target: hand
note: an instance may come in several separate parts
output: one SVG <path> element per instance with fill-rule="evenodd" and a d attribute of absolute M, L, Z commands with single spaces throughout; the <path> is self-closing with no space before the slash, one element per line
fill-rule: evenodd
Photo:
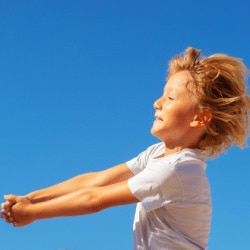
<path fill-rule="evenodd" d="M 13 195 L 9 196 L 11 195 L 6 195 L 3 197 L 7 200 L 5 202 L 1 204 L 1 218 L 6 219 L 4 220 L 8 223 L 12 223 L 14 222 L 14 218 L 11 216 L 10 212 L 11 208 L 16 202 L 16 196 Z M 11 199 L 8 199 L 9 198 Z"/>
<path fill-rule="evenodd" d="M 20 196 L 9 195 L 5 196 L 6 202 L 2 204 L 2 212 L 3 216 L 2 217 L 7 221 L 5 222 L 11 223 L 15 226 L 21 227 L 29 224 L 33 222 L 34 220 L 32 212 L 31 214 L 31 209 L 32 205 L 31 201 L 24 196 Z"/>

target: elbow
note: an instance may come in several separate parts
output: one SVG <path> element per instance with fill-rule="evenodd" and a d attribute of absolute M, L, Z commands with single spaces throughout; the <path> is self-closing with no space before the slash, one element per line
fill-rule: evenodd
<path fill-rule="evenodd" d="M 83 191 L 82 198 L 83 198 L 81 204 L 82 202 L 82 208 L 84 213 L 90 214 L 93 213 L 97 213 L 103 210 L 106 206 L 103 198 L 101 196 L 99 191 L 98 193 L 98 190 L 92 188 L 90 189 L 86 189 Z"/>

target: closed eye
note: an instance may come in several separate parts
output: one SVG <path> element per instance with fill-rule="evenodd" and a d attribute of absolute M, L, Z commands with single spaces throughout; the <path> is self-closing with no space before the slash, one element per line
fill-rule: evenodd
<path fill-rule="evenodd" d="M 169 100 L 173 100 L 175 99 L 169 96 L 168 97 Z"/>

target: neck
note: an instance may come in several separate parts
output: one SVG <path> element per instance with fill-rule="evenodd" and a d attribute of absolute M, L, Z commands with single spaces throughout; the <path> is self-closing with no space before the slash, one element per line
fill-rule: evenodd
<path fill-rule="evenodd" d="M 197 144 L 190 145 L 192 144 L 187 145 L 183 146 L 185 145 L 179 146 L 172 146 L 172 147 L 165 143 L 165 151 L 164 156 L 166 156 L 180 151 L 184 149 L 195 149 L 199 148 L 197 146 Z"/>
<path fill-rule="evenodd" d="M 164 157 L 165 156 L 166 156 L 180 151 L 184 149 L 185 148 L 180 147 L 172 148 L 170 148 L 166 146 L 165 149 Z"/>

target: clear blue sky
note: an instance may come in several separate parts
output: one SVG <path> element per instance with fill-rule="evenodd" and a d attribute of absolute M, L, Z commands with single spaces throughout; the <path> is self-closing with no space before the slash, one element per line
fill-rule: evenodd
<path fill-rule="evenodd" d="M 214 0 L 209 1 L 125 0 L 96 0 L 86 1 L 46 0 L 36 1 L 0 0 L 0 113 L 1 117 L 0 132 L 0 196 L 9 193 L 21 194 L 56 183 L 83 172 L 97 171 L 125 161 L 133 157 L 157 140 L 149 134 L 153 118 L 152 103 L 162 92 L 166 75 L 166 67 L 169 59 L 189 46 L 200 48 L 205 55 L 219 52 L 242 58 L 247 66 L 250 67 L 250 44 L 249 23 L 250 3 L 246 1 Z M 132 249 L 132 225 L 135 205 L 108 209 L 96 215 L 39 221 L 27 227 L 16 229 L 0 220 L 0 250 L 101 250 L 125 250 Z M 233 147 L 228 153 L 213 161 L 209 161 L 207 172 L 211 183 L 213 202 L 213 213 L 209 249 L 214 250 L 250 250 L 250 183 L 249 148 L 242 150 Z"/>

